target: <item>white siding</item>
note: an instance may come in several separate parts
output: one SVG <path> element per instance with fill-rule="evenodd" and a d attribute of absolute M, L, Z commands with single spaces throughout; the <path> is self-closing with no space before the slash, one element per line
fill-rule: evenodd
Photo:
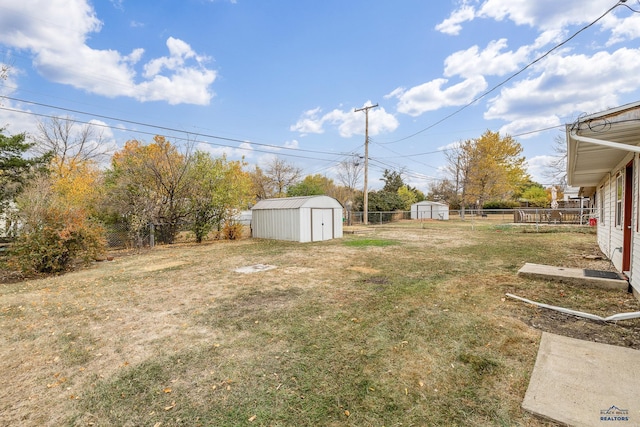
<path fill-rule="evenodd" d="M 336 200 L 327 196 L 309 196 L 305 197 L 261 200 L 252 208 L 252 236 L 258 238 L 285 240 L 304 242 L 327 240 L 334 238 L 341 238 L 343 234 L 342 225 L 343 206 Z"/>
<path fill-rule="evenodd" d="M 276 210 L 257 210 L 252 212 L 252 236 L 258 238 L 273 239 L 293 241 L 300 241 L 300 209 L 278 209 Z"/>
<path fill-rule="evenodd" d="M 631 268 L 629 278 L 631 285 L 638 291 L 640 291 L 640 208 L 640 162 L 637 155 L 635 156 L 634 163 L 634 190 L 633 194 L 634 202 L 633 211 L 634 219 L 632 222 L 632 241 L 631 264 Z"/>
<path fill-rule="evenodd" d="M 411 219 L 426 219 L 449 220 L 449 206 L 438 202 L 423 201 L 411 205 Z"/>
<path fill-rule="evenodd" d="M 602 192 L 603 198 L 599 198 L 599 201 L 605 200 L 602 209 L 597 209 L 604 214 L 604 218 L 598 218 L 597 241 L 601 250 L 611 261 L 614 266 L 618 271 L 622 271 L 623 253 L 623 241 L 624 237 L 622 224 L 616 225 L 616 213 L 617 191 L 616 185 L 618 173 L 624 174 L 626 164 L 633 159 L 634 163 L 632 220 L 631 253 L 631 270 L 640 271 L 640 247 L 636 248 L 640 239 L 635 238 L 638 233 L 637 215 L 638 207 L 638 163 L 635 159 L 635 156 L 628 155 L 612 172 L 606 176 L 597 187 L 597 191 Z"/>

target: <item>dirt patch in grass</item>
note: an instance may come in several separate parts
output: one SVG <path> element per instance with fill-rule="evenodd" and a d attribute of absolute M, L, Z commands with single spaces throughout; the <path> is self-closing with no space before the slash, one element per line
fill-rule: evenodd
<path fill-rule="evenodd" d="M 348 270 L 362 273 L 367 274 L 376 274 L 380 273 L 380 270 L 371 268 L 365 267 L 352 266 L 347 268 Z"/>
<path fill-rule="evenodd" d="M 507 292 L 546 303 L 606 316 L 619 312 L 640 310 L 637 301 L 624 292 L 589 289 L 517 277 L 517 269 L 527 262 L 597 269 L 610 269 L 608 262 L 583 257 L 597 252 L 594 234 L 578 229 L 539 234 L 462 222 L 406 222 L 393 226 L 371 227 L 366 235 L 349 235 L 341 240 L 304 244 L 258 240 L 164 247 L 140 255 L 122 256 L 64 276 L 0 284 L 0 376 L 11 380 L 0 391 L 0 425 L 94 425 L 270 425 L 333 426 L 352 425 L 554 425 L 523 412 L 520 406 L 535 358 L 541 331 L 640 349 L 640 320 L 607 324 L 564 315 L 505 298 Z M 233 270 L 247 265 L 273 265 L 277 268 L 244 275 Z M 388 247 L 371 243 L 393 241 Z"/>

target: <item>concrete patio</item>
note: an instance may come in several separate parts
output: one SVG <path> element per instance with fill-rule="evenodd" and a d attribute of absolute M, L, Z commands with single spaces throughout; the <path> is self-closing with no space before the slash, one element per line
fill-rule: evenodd
<path fill-rule="evenodd" d="M 541 417 L 572 426 L 584 427 L 610 425 L 625 426 L 640 426 L 640 351 L 632 349 L 570 338 L 543 332 L 535 365 L 522 406 L 526 410 Z"/>

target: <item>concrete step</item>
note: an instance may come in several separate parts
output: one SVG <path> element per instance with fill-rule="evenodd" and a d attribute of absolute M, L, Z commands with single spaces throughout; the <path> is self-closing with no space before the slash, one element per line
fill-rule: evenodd
<path fill-rule="evenodd" d="M 628 290 L 628 281 L 621 275 L 617 273 L 597 270 L 588 270 L 576 268 L 557 267 L 530 263 L 526 263 L 518 272 L 518 276 L 547 280 L 551 280 L 579 285 L 588 285 L 608 289 L 613 289 Z"/>

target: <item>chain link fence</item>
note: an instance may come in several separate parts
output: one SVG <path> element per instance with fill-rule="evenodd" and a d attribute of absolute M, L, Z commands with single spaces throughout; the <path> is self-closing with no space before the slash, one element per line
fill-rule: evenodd
<path fill-rule="evenodd" d="M 192 227 L 191 223 L 186 222 L 172 225 L 164 224 L 149 224 L 137 230 L 132 229 L 127 223 L 118 223 L 105 225 L 107 246 L 109 250 L 124 249 L 130 250 L 134 249 L 151 248 L 158 244 L 179 243 L 196 243 L 196 238 L 195 233 L 191 231 Z M 250 237 L 250 223 L 241 222 L 236 224 L 242 224 L 241 234 L 233 238 Z M 223 238 L 223 232 L 218 230 L 214 230 L 206 236 L 205 241 L 217 240 Z"/>
<path fill-rule="evenodd" d="M 506 224 L 511 223 L 550 225 L 556 224 L 577 225 L 593 225 L 597 224 L 596 210 L 591 208 L 565 208 L 561 209 L 539 208 L 518 208 L 514 209 L 494 209 L 472 210 L 449 210 L 449 220 L 489 220 L 496 223 Z M 375 225 L 404 220 L 412 219 L 410 211 L 395 211 L 391 212 L 368 212 L 367 218 L 369 224 Z M 345 225 L 362 225 L 364 216 L 363 212 L 347 212 L 345 216 Z"/>

